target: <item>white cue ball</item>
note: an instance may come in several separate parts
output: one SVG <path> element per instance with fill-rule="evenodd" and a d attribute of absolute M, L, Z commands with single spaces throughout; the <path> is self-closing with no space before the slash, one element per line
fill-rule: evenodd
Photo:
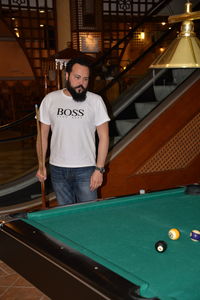
<path fill-rule="evenodd" d="M 145 194 L 145 190 L 143 189 L 142 189 L 138 192 L 141 194 Z"/>

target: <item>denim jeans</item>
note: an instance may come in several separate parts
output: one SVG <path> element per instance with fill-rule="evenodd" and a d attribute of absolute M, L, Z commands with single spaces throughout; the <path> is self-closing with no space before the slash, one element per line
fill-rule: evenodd
<path fill-rule="evenodd" d="M 50 165 L 51 180 L 54 191 L 55 192 L 57 201 L 59 205 L 64 205 L 77 203 L 89 201 L 97 199 L 97 191 L 90 191 L 90 180 L 91 176 L 94 171 L 95 167 L 91 166 L 92 167 L 69 168 L 63 167 L 59 167 L 52 165 Z"/>

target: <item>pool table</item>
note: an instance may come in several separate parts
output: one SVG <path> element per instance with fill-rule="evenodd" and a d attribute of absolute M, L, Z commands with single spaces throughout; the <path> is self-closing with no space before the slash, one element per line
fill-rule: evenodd
<path fill-rule="evenodd" d="M 52 299 L 85 300 L 115 299 L 122 300 L 136 299 L 187 300 L 200 300 L 200 241 L 195 242 L 190 239 L 190 232 L 194 229 L 200 229 L 200 194 L 187 194 L 185 186 L 177 189 L 113 198 L 104 200 L 54 208 L 25 214 L 8 222 L 2 222 L 0 229 L 0 259 L 6 263 L 44 292 Z M 160 240 L 167 242 L 167 250 L 161 254 L 155 250 L 155 243 Z M 180 239 L 172 240 L 167 236 L 170 228 L 178 228 L 180 232 Z"/>

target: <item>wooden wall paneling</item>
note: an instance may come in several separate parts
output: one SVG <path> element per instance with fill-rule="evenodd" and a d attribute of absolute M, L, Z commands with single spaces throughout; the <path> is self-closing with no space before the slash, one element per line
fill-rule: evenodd
<path fill-rule="evenodd" d="M 166 170 L 162 167 L 160 172 L 149 172 L 139 174 L 139 170 L 142 169 L 147 162 L 176 136 L 181 134 L 181 130 L 188 130 L 187 128 L 188 124 L 195 124 L 191 130 L 191 134 L 195 130 L 200 127 L 199 115 L 200 113 L 200 103 L 198 95 L 200 94 L 200 82 L 198 81 L 183 95 L 178 99 L 149 126 L 125 148 L 125 149 L 109 162 L 108 167 L 108 172 L 106 176 L 106 181 L 101 190 L 101 197 L 110 197 L 125 194 L 129 194 L 138 192 L 140 188 L 144 188 L 148 190 L 159 190 L 168 187 L 173 187 L 181 184 L 185 184 L 200 180 L 200 173 L 198 161 L 199 161 L 199 148 L 200 140 L 197 140 L 197 148 L 193 161 L 189 161 L 184 168 L 168 170 L 166 165 Z M 172 153 L 176 155 L 181 155 L 180 146 L 174 145 Z M 193 151 L 189 148 L 194 147 L 194 143 L 192 144 L 188 143 L 187 151 Z M 190 133 L 189 131 L 188 140 L 190 137 Z M 199 138 L 199 134 L 195 138 Z"/>

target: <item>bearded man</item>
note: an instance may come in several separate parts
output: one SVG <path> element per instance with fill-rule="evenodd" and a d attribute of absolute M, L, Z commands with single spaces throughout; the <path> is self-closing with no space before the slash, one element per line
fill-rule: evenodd
<path fill-rule="evenodd" d="M 52 186 L 55 192 L 57 201 L 59 205 L 64 205 L 95 200 L 97 197 L 97 188 L 102 185 L 105 161 L 108 153 L 109 139 L 108 121 L 110 120 L 104 103 L 100 96 L 88 91 L 88 87 L 90 72 L 90 63 L 83 57 L 78 57 L 69 61 L 66 67 L 66 88 L 56 91 L 50 93 L 43 99 L 39 109 L 42 147 L 43 162 L 45 162 L 48 145 L 48 140 L 49 134 L 51 131 L 50 152 L 50 157 L 49 161 Z M 43 167 L 40 164 L 36 176 L 41 182 L 47 179 L 47 171 L 44 163 Z M 39 137 L 37 140 L 36 146 L 38 157 L 40 157 Z M 95 135 L 96 131 L 98 136 L 98 148 L 96 152 Z"/>

